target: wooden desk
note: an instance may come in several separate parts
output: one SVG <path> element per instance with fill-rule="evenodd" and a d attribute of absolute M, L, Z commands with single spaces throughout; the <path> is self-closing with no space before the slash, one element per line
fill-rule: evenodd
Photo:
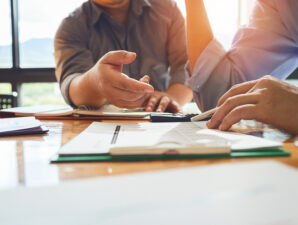
<path fill-rule="evenodd" d="M 33 135 L 13 137 L 4 137 L 0 138 L 0 189 L 25 185 L 26 186 L 37 186 L 49 184 L 56 184 L 63 180 L 68 180 L 72 179 L 115 175 L 166 169 L 207 165 L 219 163 L 233 163 L 256 160 L 263 160 L 268 159 L 275 160 L 294 167 L 298 167 L 298 148 L 294 144 L 294 139 L 288 139 L 284 134 L 277 132 L 274 134 L 276 139 L 285 140 L 283 147 L 291 152 L 291 157 L 285 157 L 256 158 L 236 159 L 209 159 L 187 160 L 163 161 L 135 162 L 103 162 L 81 163 L 75 163 L 53 164 L 49 163 L 49 158 L 56 153 L 59 148 L 74 137 L 84 130 L 93 121 L 76 121 L 72 120 L 64 121 L 60 120 L 54 121 L 47 121 L 42 121 L 50 130 L 48 134 L 42 135 Z"/>

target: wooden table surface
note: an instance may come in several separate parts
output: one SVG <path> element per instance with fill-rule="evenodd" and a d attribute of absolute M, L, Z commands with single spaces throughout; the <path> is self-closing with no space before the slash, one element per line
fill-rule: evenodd
<path fill-rule="evenodd" d="M 298 148 L 295 144 L 295 139 L 288 136 L 280 132 L 275 132 L 271 138 L 284 141 L 284 148 L 292 153 L 290 157 L 277 157 L 220 159 L 206 159 L 184 160 L 162 161 L 134 162 L 105 162 L 69 163 L 53 164 L 49 162 L 49 158 L 57 152 L 59 148 L 77 135 L 90 125 L 92 121 L 58 120 L 49 120 L 41 122 L 50 129 L 49 134 L 37 135 L 32 135 L 13 137 L 0 137 L 0 189 L 5 189 L 20 186 L 39 186 L 58 183 L 65 180 L 84 178 L 116 175 L 176 168 L 199 166 L 208 165 L 219 163 L 233 163 L 268 159 L 275 160 L 294 167 L 298 167 Z"/>

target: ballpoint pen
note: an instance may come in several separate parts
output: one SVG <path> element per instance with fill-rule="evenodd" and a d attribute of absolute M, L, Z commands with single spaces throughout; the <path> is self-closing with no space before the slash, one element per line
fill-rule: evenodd
<path fill-rule="evenodd" d="M 212 116 L 217 110 L 219 108 L 217 107 L 215 108 L 214 108 L 198 115 L 191 118 L 192 123 L 193 122 L 202 120 Z"/>

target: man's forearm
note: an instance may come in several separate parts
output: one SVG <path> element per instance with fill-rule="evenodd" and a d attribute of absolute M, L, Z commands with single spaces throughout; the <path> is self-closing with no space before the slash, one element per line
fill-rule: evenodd
<path fill-rule="evenodd" d="M 71 83 L 69 89 L 69 95 L 72 102 L 74 104 L 77 106 L 84 105 L 94 106 L 98 107 L 104 104 L 106 100 L 103 96 L 101 96 L 98 89 L 96 91 L 96 85 L 90 80 L 90 76 L 92 72 L 91 69 L 84 74 L 80 76 L 74 78 Z"/>
<path fill-rule="evenodd" d="M 182 84 L 172 84 L 166 91 L 166 93 L 176 101 L 178 102 L 181 107 L 187 103 L 192 100 L 193 96 L 192 90 L 188 87 Z"/>
<path fill-rule="evenodd" d="M 187 16 L 187 35 L 188 51 L 188 55 L 191 73 L 192 73 L 196 62 L 199 57 L 208 44 L 213 38 L 213 35 L 206 11 L 203 0 L 185 0 L 186 4 Z"/>

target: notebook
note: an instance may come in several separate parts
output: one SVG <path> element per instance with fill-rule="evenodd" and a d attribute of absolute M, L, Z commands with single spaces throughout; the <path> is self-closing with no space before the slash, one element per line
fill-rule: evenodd
<path fill-rule="evenodd" d="M 38 106 L 18 107 L 0 110 L 0 116 L 4 117 L 25 116 L 34 116 L 38 119 L 111 119 L 116 120 L 120 119 L 131 120 L 150 120 L 150 113 L 144 111 L 139 109 L 130 110 L 128 109 L 122 109 L 112 105 L 108 104 L 103 106 L 98 109 L 89 108 L 84 106 L 74 109 L 69 106 L 65 106 L 45 105 Z"/>
<path fill-rule="evenodd" d="M 190 158 L 196 158 L 196 156 L 216 157 L 249 156 L 258 156 L 271 154 L 276 155 L 289 155 L 289 153 L 281 149 L 282 143 L 248 135 L 237 133 L 220 131 L 207 129 L 205 122 L 151 123 L 103 123 L 93 122 L 89 127 L 71 141 L 64 145 L 52 159 L 53 162 L 66 161 L 88 161 L 97 160 L 102 161 L 125 160 L 167 159 Z"/>

